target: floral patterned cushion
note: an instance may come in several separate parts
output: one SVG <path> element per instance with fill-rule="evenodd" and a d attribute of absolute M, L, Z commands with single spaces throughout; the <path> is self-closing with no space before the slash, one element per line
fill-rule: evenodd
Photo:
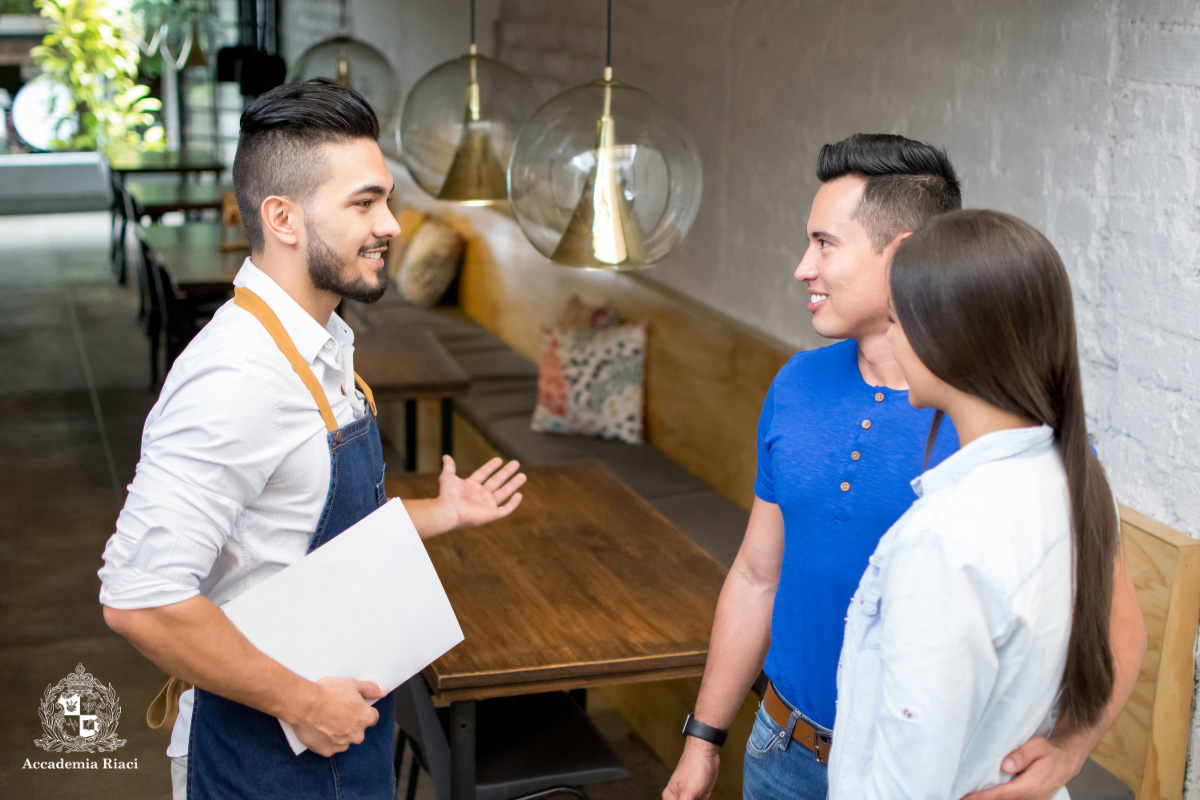
<path fill-rule="evenodd" d="M 530 422 L 533 431 L 594 436 L 635 444 L 642 444 L 643 396 L 643 366 L 646 341 L 646 323 L 613 327 L 602 330 L 543 327 L 539 367 L 538 404 Z"/>

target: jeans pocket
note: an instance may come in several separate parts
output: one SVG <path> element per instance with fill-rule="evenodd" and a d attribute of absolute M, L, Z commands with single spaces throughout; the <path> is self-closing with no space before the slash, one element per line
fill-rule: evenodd
<path fill-rule="evenodd" d="M 761 702 L 746 747 L 748 755 L 757 758 L 767 758 L 779 751 L 778 742 L 782 729 L 767 713 Z"/>

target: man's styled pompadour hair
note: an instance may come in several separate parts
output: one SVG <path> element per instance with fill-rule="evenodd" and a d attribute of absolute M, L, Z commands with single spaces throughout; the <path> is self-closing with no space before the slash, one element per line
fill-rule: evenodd
<path fill-rule="evenodd" d="M 817 176 L 823 184 L 848 175 L 865 179 L 866 183 L 855 217 L 866 228 L 877 251 L 881 250 L 900 233 L 916 231 L 933 216 L 960 209 L 962 205 L 961 190 L 956 173 L 945 152 L 928 144 L 892 134 L 863 134 L 859 133 L 834 144 L 823 145 L 818 158 Z"/>
<path fill-rule="evenodd" d="M 250 103 L 242 114 L 239 141 L 233 167 L 234 189 L 251 254 L 260 254 L 265 246 L 259 208 L 266 197 L 276 195 L 304 203 L 328 177 L 328 164 L 320 150 L 320 145 L 363 139 L 378 140 L 379 123 L 373 110 L 360 93 L 329 78 L 316 78 L 299 84 L 285 84 L 263 94 Z"/>

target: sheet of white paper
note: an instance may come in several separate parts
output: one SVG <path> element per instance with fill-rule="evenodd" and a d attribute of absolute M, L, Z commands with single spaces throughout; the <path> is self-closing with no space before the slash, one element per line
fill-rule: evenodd
<path fill-rule="evenodd" d="M 252 644 L 291 670 L 310 680 L 333 676 L 373 681 L 394 689 L 463 640 L 461 628 L 426 551 L 402 503 L 394 499 L 307 556 L 225 604 L 221 609 Z M 296 755 L 307 749 L 297 738 L 290 725 L 280 722 Z"/>

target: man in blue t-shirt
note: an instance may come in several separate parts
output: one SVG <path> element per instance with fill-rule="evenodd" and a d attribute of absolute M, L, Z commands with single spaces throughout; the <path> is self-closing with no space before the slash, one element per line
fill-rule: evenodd
<path fill-rule="evenodd" d="M 922 472 L 933 412 L 914 409 L 888 343 L 888 267 L 899 244 L 932 216 L 962 207 L 959 183 L 945 152 L 901 136 L 859 134 L 821 149 L 817 172 L 821 182 L 808 219 L 809 246 L 794 275 L 808 285 L 813 328 L 821 336 L 845 341 L 795 355 L 778 373 L 765 400 L 759 424 L 756 496 L 742 546 L 723 587 L 716 613 L 705 674 L 693 714 L 685 721 L 686 746 L 663 800 L 708 798 L 718 774 L 718 749 L 726 730 L 763 667 L 769 680 L 744 757 L 745 800 L 825 799 L 827 791 L 825 767 L 835 715 L 836 672 L 847 605 L 880 538 L 916 498 L 909 483 Z M 1146 640 L 1133 586 L 1120 559 L 1114 594 L 1111 638 L 1118 672 L 1114 695 L 1099 726 L 1085 730 L 1056 730 L 1050 739 L 1035 738 L 1007 757 L 1001 770 L 1017 776 L 1011 782 L 970 796 L 972 800 L 1049 798 L 1078 772 L 1131 693 Z M 947 419 L 930 451 L 930 467 L 958 449 L 957 436 Z"/>

